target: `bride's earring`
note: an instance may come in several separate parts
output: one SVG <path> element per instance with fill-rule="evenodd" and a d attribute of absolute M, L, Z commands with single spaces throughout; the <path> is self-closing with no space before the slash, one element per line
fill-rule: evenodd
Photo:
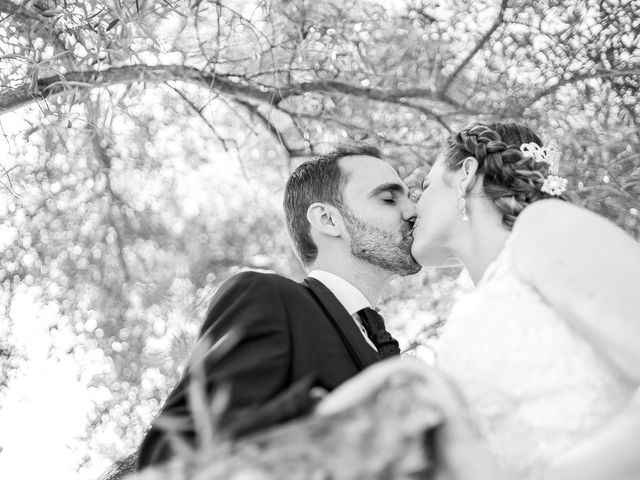
<path fill-rule="evenodd" d="M 458 208 L 461 214 L 463 222 L 468 222 L 469 220 L 466 207 L 466 198 L 464 194 L 461 186 L 460 186 L 457 193 L 458 203 Z"/>

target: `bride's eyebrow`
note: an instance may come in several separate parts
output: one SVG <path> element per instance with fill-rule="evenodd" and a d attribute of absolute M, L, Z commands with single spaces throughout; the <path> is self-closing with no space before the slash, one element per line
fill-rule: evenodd
<path fill-rule="evenodd" d="M 374 197 L 382 193 L 388 192 L 398 194 L 408 194 L 409 190 L 405 185 L 398 183 L 393 182 L 389 182 L 378 186 L 370 192 L 370 197 Z"/>

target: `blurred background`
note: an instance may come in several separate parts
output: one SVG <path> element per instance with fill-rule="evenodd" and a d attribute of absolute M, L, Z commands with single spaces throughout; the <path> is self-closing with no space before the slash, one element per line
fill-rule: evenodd
<path fill-rule="evenodd" d="M 607 217 L 638 239 L 640 235 L 640 139 L 638 134 L 640 74 L 640 2 L 624 0 L 475 0 L 299 0 L 98 0 L 94 1 L 0 0 L 0 470 L 13 478 L 94 478 L 115 460 L 133 451 L 182 369 L 213 291 L 229 276 L 245 268 L 270 270 L 299 280 L 305 275 L 290 249 L 281 207 L 284 183 L 292 170 L 301 162 L 340 143 L 363 141 L 379 146 L 410 185 L 419 185 L 446 135 L 474 120 L 516 119 L 532 127 L 562 150 L 561 174 L 567 176 L 574 201 Z M 384 299 L 384 313 L 404 349 L 428 360 L 440 326 L 456 298 L 472 286 L 464 273 L 457 269 L 429 270 L 393 282 Z"/>

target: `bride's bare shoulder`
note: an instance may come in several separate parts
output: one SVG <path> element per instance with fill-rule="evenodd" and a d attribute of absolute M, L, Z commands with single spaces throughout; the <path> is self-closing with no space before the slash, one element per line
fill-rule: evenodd
<path fill-rule="evenodd" d="M 597 246 L 602 247 L 604 242 L 620 243 L 632 248 L 638 247 L 636 243 L 632 237 L 608 219 L 604 217 L 572 203 L 554 199 L 548 199 L 533 203 L 524 209 L 515 222 L 512 233 L 515 248 L 525 248 L 530 251 L 534 249 L 542 254 L 550 254 L 568 250 L 575 252 L 584 249 L 591 249 Z"/>
<path fill-rule="evenodd" d="M 605 218 L 584 208 L 563 200 L 553 199 L 547 199 L 533 203 L 526 207 L 518 217 L 514 225 L 513 234 L 530 233 L 537 231 L 550 233 L 552 228 L 556 232 L 561 231 L 567 231 L 581 225 L 589 225 L 593 227 L 601 224 L 610 223 Z"/>
<path fill-rule="evenodd" d="M 569 269 L 575 273 L 601 268 L 640 268 L 640 248 L 634 239 L 622 229 L 604 217 L 579 206 L 559 200 L 551 199 L 537 202 L 524 209 L 514 225 L 511 242 L 515 263 L 520 274 L 533 282 L 542 278 L 550 282 L 549 269 Z"/>

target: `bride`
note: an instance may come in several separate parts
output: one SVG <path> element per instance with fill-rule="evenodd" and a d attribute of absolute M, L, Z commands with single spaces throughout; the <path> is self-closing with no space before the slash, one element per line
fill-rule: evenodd
<path fill-rule="evenodd" d="M 405 371 L 419 371 L 435 405 L 444 416 L 444 426 L 437 433 L 439 470 L 442 478 L 469 479 L 640 479 L 640 388 L 640 248 L 631 237 L 602 217 L 565 201 L 566 180 L 557 176 L 558 152 L 552 147 L 543 147 L 540 138 L 528 128 L 512 122 L 486 125 L 475 124 L 451 137 L 425 180 L 414 232 L 413 256 L 424 266 L 447 266 L 463 263 L 477 288 L 455 306 L 440 338 L 436 369 L 410 361 L 388 360 L 372 367 L 328 396 L 318 407 L 318 414 L 327 415 L 359 401 L 386 379 Z"/>

